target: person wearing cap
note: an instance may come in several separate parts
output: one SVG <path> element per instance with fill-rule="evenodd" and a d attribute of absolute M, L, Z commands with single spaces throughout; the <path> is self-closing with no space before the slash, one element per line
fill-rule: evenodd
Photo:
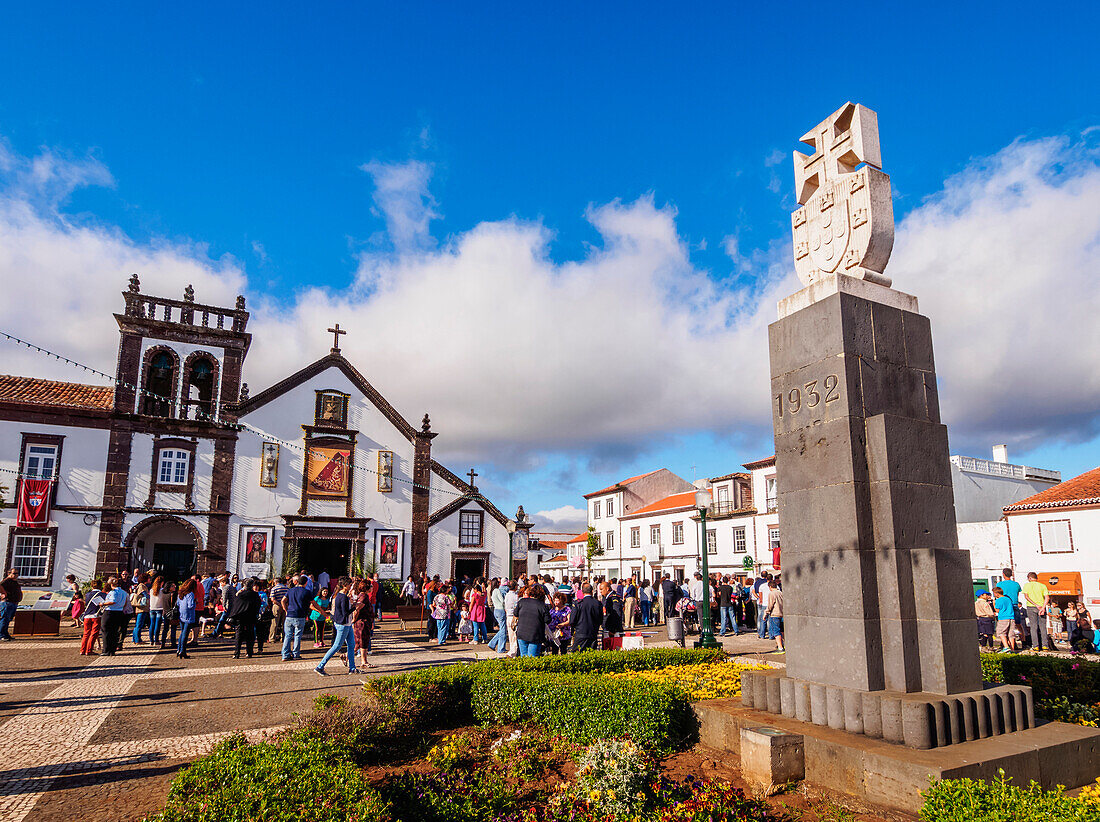
<path fill-rule="evenodd" d="M 996 627 L 996 612 L 994 608 L 990 592 L 986 590 L 977 591 L 975 606 L 980 647 L 992 650 L 994 646 L 994 634 Z"/>

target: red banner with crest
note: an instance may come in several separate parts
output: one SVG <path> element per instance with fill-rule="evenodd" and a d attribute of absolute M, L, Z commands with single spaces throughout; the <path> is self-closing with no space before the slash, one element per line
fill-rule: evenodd
<path fill-rule="evenodd" d="M 23 479 L 20 485 L 17 509 L 17 527 L 46 527 L 49 521 L 50 501 L 52 486 L 52 480 L 46 479 Z"/>

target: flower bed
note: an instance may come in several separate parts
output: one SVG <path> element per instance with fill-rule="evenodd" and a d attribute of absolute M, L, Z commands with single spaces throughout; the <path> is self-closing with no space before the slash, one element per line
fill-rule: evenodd
<path fill-rule="evenodd" d="M 677 686 L 687 692 L 693 700 L 701 700 L 741 696 L 741 673 L 745 671 L 766 670 L 768 666 L 725 660 L 724 661 L 695 664 L 670 666 L 654 670 L 632 671 L 608 674 L 609 679 L 635 679 L 658 684 Z"/>

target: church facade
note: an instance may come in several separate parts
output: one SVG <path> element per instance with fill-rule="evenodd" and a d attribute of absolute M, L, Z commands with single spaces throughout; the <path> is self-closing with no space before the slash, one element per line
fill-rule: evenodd
<path fill-rule="evenodd" d="M 377 569 L 383 578 L 400 578 L 423 571 L 444 576 L 507 575 L 516 525 L 477 491 L 472 470 L 468 482 L 432 459 L 433 432 L 427 415 L 415 426 L 400 414 L 340 352 L 338 324 L 330 353 L 251 397 L 240 376 L 252 341 L 243 297 L 232 309 L 196 303 L 189 287 L 182 301 L 145 295 L 135 275 L 124 295 L 125 312 L 115 315 L 121 335 L 114 388 L 0 375 L 0 478 L 5 506 L 0 512 L 0 545 L 6 549 L 5 569 L 15 567 L 29 586 L 57 587 L 69 572 L 83 579 L 123 569 L 159 571 L 178 578 L 196 570 L 266 576 L 300 568 L 336 574 Z"/>

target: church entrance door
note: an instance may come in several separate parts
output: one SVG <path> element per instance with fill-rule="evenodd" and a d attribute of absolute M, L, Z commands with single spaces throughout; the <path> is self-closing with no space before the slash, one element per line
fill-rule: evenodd
<path fill-rule="evenodd" d="M 334 579 L 348 573 L 350 556 L 355 542 L 351 539 L 297 538 L 297 544 L 301 567 L 315 576 L 324 570 Z"/>
<path fill-rule="evenodd" d="M 486 560 L 479 558 L 456 558 L 454 561 L 454 577 L 457 582 L 467 578 L 472 581 L 477 579 L 486 575 Z"/>
<path fill-rule="evenodd" d="M 153 566 L 158 572 L 163 574 L 170 580 L 182 580 L 192 575 L 195 571 L 196 559 L 194 545 L 187 544 L 155 543 L 153 557 Z"/>

